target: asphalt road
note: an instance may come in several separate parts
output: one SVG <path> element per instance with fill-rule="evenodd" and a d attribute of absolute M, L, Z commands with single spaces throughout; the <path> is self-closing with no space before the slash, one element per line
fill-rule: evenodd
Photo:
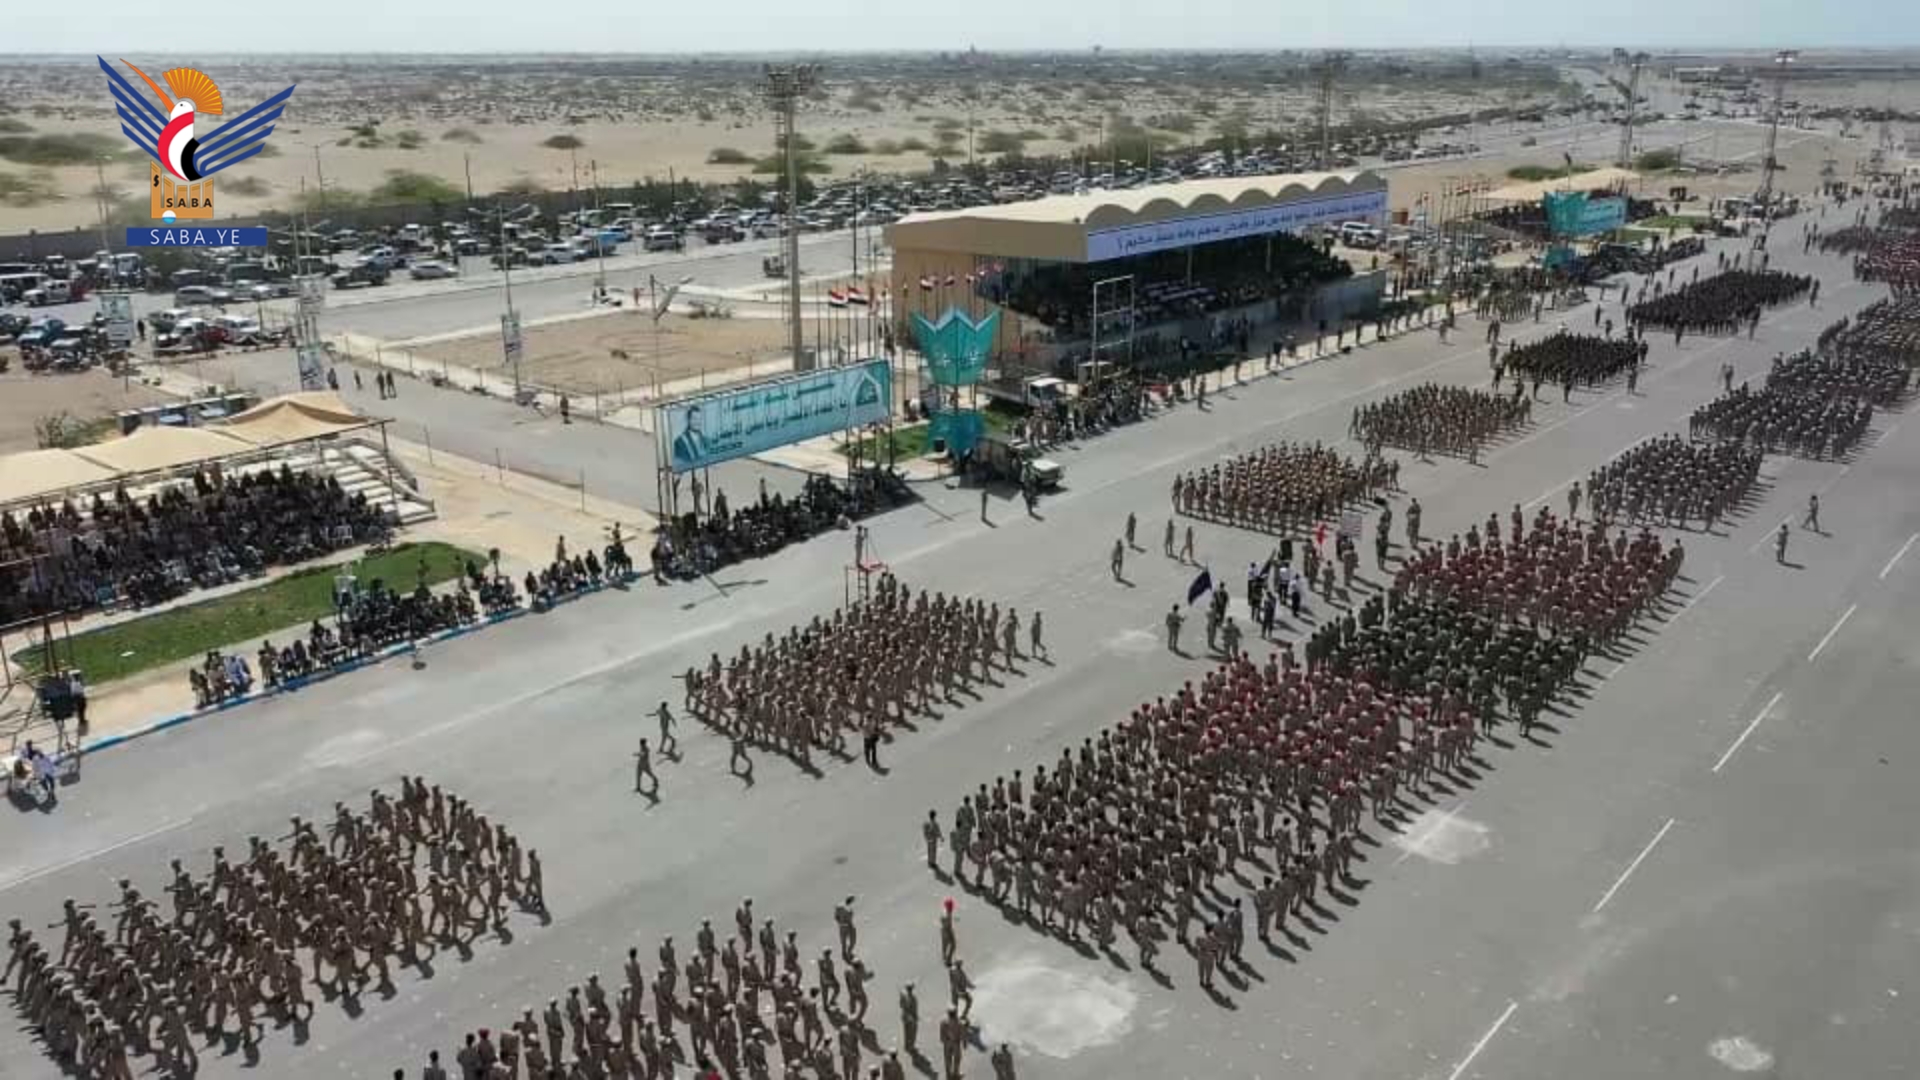
<path fill-rule="evenodd" d="M 1920 757 L 1912 716 L 1920 511 L 1910 496 L 1920 462 L 1920 429 L 1890 413 L 1851 465 L 1769 458 L 1765 501 L 1719 536 L 1688 535 L 1687 581 L 1632 659 L 1588 670 L 1589 698 L 1537 743 L 1490 749 L 1481 779 L 1434 802 L 1400 835 L 1374 830 L 1356 899 L 1282 956 L 1251 947 L 1255 980 L 1216 1005 L 1170 949 L 1171 987 L 1074 952 L 959 894 L 960 946 L 979 985 L 975 1012 L 987 1040 L 1015 1043 L 1023 1077 L 1660 1077 L 1908 1075 L 1920 899 L 1910 827 L 1920 796 L 1901 772 Z M 394 663 L 98 754 L 52 814 L 19 812 L 0 825 L 0 907 L 49 922 L 64 895 L 105 902 L 121 874 L 155 886 L 175 854 L 204 867 L 209 847 L 280 832 L 289 812 L 313 816 L 416 771 L 459 792 L 543 852 L 553 924 L 516 917 L 511 940 L 435 957 L 433 977 L 407 972 L 393 1001 L 369 998 L 359 1019 L 324 1005 L 304 1047 L 276 1031 L 251 1071 L 239 1055 L 204 1054 L 204 1076 L 384 1076 L 599 971 L 611 977 L 626 946 L 688 939 L 702 916 L 723 920 L 743 893 L 815 949 L 831 941 L 830 904 L 855 892 L 883 1042 L 897 1033 L 891 1001 L 901 979 L 916 979 L 929 1011 L 941 1001 L 935 918 L 948 890 L 918 866 L 916 820 L 997 773 L 1039 762 L 1204 668 L 1160 647 L 1158 618 L 1195 570 L 1142 553 L 1117 585 L 1106 572 L 1107 547 L 1130 509 L 1153 547 L 1173 473 L 1276 438 L 1342 440 L 1352 405 L 1425 380 L 1482 383 L 1485 349 L 1469 319 L 1450 346 L 1421 334 L 1220 395 L 1206 415 L 1186 408 L 1066 452 L 1068 487 L 1029 521 L 1014 500 L 996 497 L 983 524 L 976 492 L 930 488 L 927 502 L 874 522 L 875 553 L 911 582 L 1044 609 L 1053 660 L 883 750 L 884 776 L 847 764 L 812 780 L 769 758 L 750 787 L 728 775 L 723 742 L 685 731 L 686 760 L 663 766 L 664 801 L 654 807 L 630 793 L 630 749 L 653 702 L 680 697 L 674 671 L 825 610 L 841 598 L 851 541 L 835 535 L 696 584 L 606 595 L 431 650 L 424 671 Z M 1639 396 L 1611 388 L 1537 406 L 1532 431 L 1470 465 L 1408 462 L 1401 474 L 1439 536 L 1516 503 L 1560 498 L 1564 483 L 1641 438 L 1673 428 L 1712 393 L 1722 360 L 1748 377 L 1878 291 L 1845 281 L 1842 259 L 1803 259 L 1780 243 L 1775 266 L 1813 266 L 1826 278 L 1821 305 L 1773 312 L 1754 339 L 1656 340 Z M 1199 525 L 1201 554 L 1223 576 L 1266 550 L 1260 537 Z M 1795 534 L 1789 567 L 1774 564 L 1768 534 L 1819 490 L 1828 535 Z M 0 1076 L 54 1076 L 16 1026 L 0 1030 Z"/>

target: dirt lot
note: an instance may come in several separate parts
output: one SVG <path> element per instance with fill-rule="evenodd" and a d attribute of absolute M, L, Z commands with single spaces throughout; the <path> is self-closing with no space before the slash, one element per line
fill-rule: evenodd
<path fill-rule="evenodd" d="M 0 355 L 9 360 L 9 370 L 0 376 L 0 454 L 36 449 L 35 421 L 64 412 L 83 422 L 110 417 L 115 411 L 160 403 L 171 399 L 135 381 L 130 390 L 123 390 L 121 381 L 98 368 L 81 374 L 51 375 L 27 375 L 19 365 L 17 353 L 0 346 Z"/>
<path fill-rule="evenodd" d="M 657 346 L 651 321 L 639 311 L 621 311 L 526 328 L 523 332 L 525 352 L 522 371 L 531 382 L 577 393 L 612 393 L 643 386 L 765 364 L 788 355 L 787 330 L 783 320 L 768 318 L 696 318 L 671 313 L 660 321 Z M 422 360 L 438 360 L 490 370 L 498 367 L 500 345 L 497 333 L 483 333 L 435 343 L 414 350 Z M 816 326 L 814 320 L 804 320 L 806 342 L 813 344 Z"/>

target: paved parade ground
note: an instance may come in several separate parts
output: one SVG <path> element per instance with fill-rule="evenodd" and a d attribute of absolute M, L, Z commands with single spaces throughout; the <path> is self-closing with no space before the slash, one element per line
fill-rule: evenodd
<path fill-rule="evenodd" d="M 1044 611 L 1049 658 L 881 748 L 879 769 L 835 760 L 810 777 L 779 756 L 757 755 L 750 781 L 729 770 L 727 741 L 686 722 L 679 760 L 656 760 L 661 799 L 634 794 L 632 753 L 662 699 L 681 709 L 681 672 L 841 603 L 854 541 L 840 532 L 690 584 L 606 592 L 428 650 L 419 668 L 398 661 L 217 715 L 89 757 L 52 812 L 18 811 L 0 825 L 0 912 L 44 927 L 68 896 L 106 908 L 123 876 L 157 896 L 175 856 L 202 873 L 216 844 L 244 853 L 249 835 L 280 838 L 294 813 L 319 822 L 414 773 L 457 793 L 541 853 L 549 917 L 514 914 L 507 933 L 397 972 L 394 995 L 365 994 L 355 1015 L 322 1001 L 308 1031 L 272 1030 L 253 1063 L 237 1048 L 203 1050 L 201 1076 L 385 1077 L 544 1003 L 595 973 L 616 982 L 628 946 L 648 961 L 669 933 L 688 950 L 703 917 L 723 928 L 742 897 L 801 937 L 803 956 L 833 943 L 832 905 L 854 895 L 881 1046 L 897 1041 L 896 990 L 913 979 L 924 1006 L 923 1047 L 946 1000 L 937 926 L 943 901 L 952 897 L 983 1045 L 1012 1044 L 1021 1078 L 1562 1078 L 1911 1075 L 1920 936 L 1920 865 L 1914 858 L 1920 701 L 1920 423 L 1888 410 L 1848 462 L 1768 457 L 1755 506 L 1710 534 L 1687 532 L 1684 575 L 1661 617 L 1640 627 L 1626 662 L 1592 661 L 1569 708 L 1525 740 L 1508 724 L 1481 750 L 1476 779 L 1415 805 L 1397 831 L 1369 823 L 1355 888 L 1333 895 L 1297 939 L 1248 945 L 1245 974 L 1210 997 L 1179 947 L 1161 953 L 1168 982 L 1043 935 L 925 869 L 917 823 L 998 775 L 1042 762 L 1211 666 L 1163 647 L 1162 618 L 1198 572 L 1159 553 L 1172 476 L 1281 439 L 1344 444 L 1351 409 L 1422 382 L 1486 385 L 1483 324 L 1467 316 L 1446 345 L 1426 330 L 1338 357 L 1246 384 L 1066 450 L 1067 486 L 1028 515 L 1013 492 L 995 493 L 983 522 L 977 492 L 923 484 L 924 502 L 870 521 L 874 555 L 909 584 Z M 1801 217 L 1781 225 L 1772 266 L 1821 277 L 1820 300 L 1769 311 L 1753 338 L 1650 335 L 1650 366 L 1631 395 L 1620 382 L 1534 405 L 1532 427 L 1468 462 L 1401 455 L 1401 484 L 1425 506 L 1426 535 L 1444 538 L 1495 511 L 1563 504 L 1565 485 L 1645 437 L 1685 428 L 1688 413 L 1718 393 L 1722 363 L 1747 380 L 1885 290 L 1852 282 L 1845 257 L 1800 254 Z M 1272 540 L 1204 522 L 1196 526 L 1198 559 L 1233 585 Z M 51 1077 L 55 1070 L 11 1012 L 0 1030 L 0 1076 Z M 1592 326 L 1591 305 L 1507 327 L 1521 338 Z M 1129 511 L 1140 515 L 1142 544 L 1115 582 L 1107 557 Z M 594 428 L 577 437 L 602 469 L 620 432 Z M 1317 600 L 1279 633 L 1297 641 L 1330 613 Z M 1784 565 L 1770 542 L 1783 519 L 1795 525 Z M 1825 533 L 1796 528 L 1816 492 Z M 560 472 L 573 431 L 547 444 Z M 992 1075 L 977 1047 L 967 1075 Z M 625 487 L 651 490 L 640 463 Z"/>

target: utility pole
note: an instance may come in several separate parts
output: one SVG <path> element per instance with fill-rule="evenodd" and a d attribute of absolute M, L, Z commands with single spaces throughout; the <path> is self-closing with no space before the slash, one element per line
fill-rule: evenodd
<path fill-rule="evenodd" d="M 595 223 L 593 231 L 593 241 L 598 263 L 599 272 L 597 282 L 600 294 L 604 296 L 606 287 L 605 246 L 601 238 L 607 226 L 601 221 L 601 206 L 600 189 L 597 176 L 597 159 L 590 159 L 590 174 L 594 197 Z"/>
<path fill-rule="evenodd" d="M 319 143 L 314 143 L 313 149 L 316 166 L 316 178 L 321 214 L 325 215 L 327 210 L 324 180 L 322 169 L 320 148 Z"/>
<path fill-rule="evenodd" d="M 1630 55 L 1623 50 L 1616 49 L 1614 55 L 1615 60 L 1629 65 L 1628 83 L 1625 90 L 1626 104 L 1621 139 L 1615 162 L 1618 167 L 1624 169 L 1631 168 L 1633 160 L 1632 141 L 1637 109 L 1638 85 L 1645 65 L 1651 57 L 1645 52 L 1636 52 Z"/>
<path fill-rule="evenodd" d="M 470 152 L 463 152 L 467 195 L 468 204 L 471 204 L 473 200 L 473 184 L 471 174 L 471 157 Z"/>
<path fill-rule="evenodd" d="M 108 241 L 108 219 L 111 202 L 111 194 L 104 178 L 103 157 L 96 157 L 96 171 L 97 179 L 96 198 L 100 213 L 99 223 L 101 248 L 103 252 L 111 252 L 111 246 Z M 111 273 L 113 268 L 110 264 L 106 269 Z"/>
<path fill-rule="evenodd" d="M 1769 230 L 1772 219 L 1771 204 L 1774 187 L 1774 174 L 1780 168 L 1777 158 L 1778 129 L 1784 104 L 1784 89 L 1787 69 L 1797 60 L 1798 50 L 1781 50 L 1774 55 L 1775 81 L 1772 108 L 1765 144 L 1760 185 L 1754 201 L 1765 215 Z"/>
<path fill-rule="evenodd" d="M 813 363 L 805 354 L 802 318 L 798 220 L 799 162 L 796 118 L 799 101 L 817 86 L 821 70 L 818 64 L 802 64 L 789 67 L 764 66 L 763 71 L 763 92 L 774 111 L 776 139 L 783 144 L 786 175 L 786 254 L 788 278 L 788 305 L 789 341 L 795 371 L 811 370 Z"/>
<path fill-rule="evenodd" d="M 1344 73 L 1350 54 L 1339 50 L 1332 50 L 1324 54 L 1319 65 L 1319 99 L 1317 113 L 1319 133 L 1319 148 L 1318 169 L 1322 171 L 1330 169 L 1333 158 L 1331 147 L 1332 117 L 1338 76 Z"/>

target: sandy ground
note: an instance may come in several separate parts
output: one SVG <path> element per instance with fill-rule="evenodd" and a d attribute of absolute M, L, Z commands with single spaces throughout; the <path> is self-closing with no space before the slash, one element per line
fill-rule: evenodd
<path fill-rule="evenodd" d="M 81 374 L 57 375 L 26 375 L 15 361 L 0 379 L 0 454 L 36 449 L 35 423 L 41 418 L 66 413 L 83 421 L 110 416 L 120 410 L 143 407 L 172 399 L 136 381 L 124 389 L 122 381 L 97 368 Z M 0 353 L 17 362 L 17 354 L 0 347 Z"/>
<path fill-rule="evenodd" d="M 338 72 L 279 71 L 273 77 L 297 78 L 301 85 L 265 153 L 228 175 L 263 186 L 257 194 L 220 193 L 223 211 L 238 214 L 285 206 L 306 188 L 364 192 L 382 183 L 393 169 L 420 172 L 484 195 L 518 182 L 556 191 L 600 189 L 607 200 L 620 201 L 619 188 L 645 179 L 727 181 L 755 175 L 750 165 L 711 164 L 712 151 L 728 147 L 756 159 L 774 152 L 773 124 L 751 80 L 694 88 L 707 104 L 688 109 L 688 87 L 628 78 L 598 89 L 566 83 L 538 102 L 507 104 L 451 100 L 448 88 L 465 84 L 452 66 L 441 80 L 415 73 L 392 85 L 415 93 L 353 94 L 354 81 Z M 956 164 L 967 161 L 970 122 L 978 155 L 989 132 L 1019 134 L 1029 155 L 1071 155 L 1076 147 L 1101 145 L 1104 118 L 1115 112 L 1148 127 L 1170 146 L 1211 138 L 1217 125 L 1231 121 L 1252 132 L 1303 120 L 1312 110 L 1316 89 L 1307 81 L 1276 82 L 1259 89 L 1200 89 L 1177 78 L 1128 81 L 1123 94 L 1099 98 L 1055 84 L 1024 81 L 973 86 L 963 93 L 950 82 L 903 88 L 870 82 L 844 64 L 828 84 L 826 97 L 807 102 L 800 126 L 833 176 L 868 169 L 884 172 L 925 172 L 936 155 Z M 91 131 L 127 145 L 94 72 L 60 69 L 63 81 L 35 82 L 23 64 L 17 84 L 23 120 L 38 134 Z M 1350 86 L 1340 97 L 1337 115 L 1362 111 L 1389 119 L 1501 106 L 1514 99 L 1493 79 L 1476 93 L 1401 83 Z M 0 171 L 39 173 L 59 195 L 36 205 L 0 202 L 0 233 L 96 225 L 95 172 L 91 166 L 30 170 L 0 160 Z M 140 196 L 149 170 L 145 158 L 109 165 L 106 184 L 121 197 Z M 351 137 L 349 126 L 377 123 L 382 145 L 367 148 Z M 824 153 L 833 139 L 851 135 L 869 147 L 866 153 Z M 563 133 L 581 141 L 577 150 L 545 148 L 542 141 Z M 264 84 L 233 89 L 236 101 L 267 92 Z M 889 153 L 883 142 L 926 144 Z M 415 135 L 413 150 L 398 146 L 401 133 Z M 437 97 L 433 105 L 412 105 L 403 99 Z M 362 84 L 374 74 L 357 69 Z"/>
<path fill-rule="evenodd" d="M 581 394 L 615 393 L 641 386 L 770 363 L 789 354 L 787 330 L 782 320 L 766 318 L 695 319 L 681 314 L 669 314 L 660 321 L 657 348 L 651 322 L 638 311 L 622 311 L 528 327 L 523 332 L 525 351 L 522 368 L 528 381 Z M 487 332 L 417 347 L 413 351 L 423 362 L 442 361 L 487 370 L 501 364 L 501 344 L 497 333 Z M 817 334 L 831 331 L 813 319 L 804 320 L 806 341 L 811 347 Z"/>

